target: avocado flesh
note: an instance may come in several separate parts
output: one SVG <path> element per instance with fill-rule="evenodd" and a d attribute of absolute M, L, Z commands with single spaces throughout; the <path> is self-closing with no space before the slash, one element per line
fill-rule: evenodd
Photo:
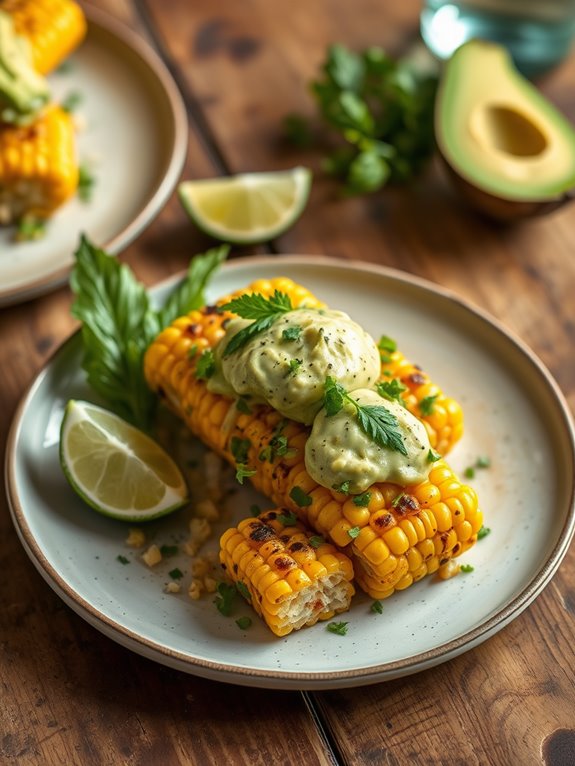
<path fill-rule="evenodd" d="M 516 70 L 507 51 L 499 45 L 474 39 L 459 48 L 446 65 L 441 81 L 436 104 L 435 127 L 439 150 L 452 171 L 471 187 L 501 200 L 533 202 L 556 200 L 575 187 L 575 129 L 543 96 L 539 91 Z"/>
<path fill-rule="evenodd" d="M 34 70 L 32 63 L 31 53 L 26 40 L 15 33 L 11 17 L 7 14 L 0 11 L 0 116 L 4 121 L 21 123 L 31 121 L 40 109 L 49 101 L 50 93 L 47 81 Z"/>

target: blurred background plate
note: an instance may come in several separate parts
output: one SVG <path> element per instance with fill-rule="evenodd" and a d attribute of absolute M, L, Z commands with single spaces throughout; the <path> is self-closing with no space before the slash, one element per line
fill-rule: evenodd
<path fill-rule="evenodd" d="M 180 176 L 187 150 L 187 119 L 181 96 L 167 69 L 147 43 L 128 28 L 95 9 L 87 9 L 88 33 L 84 42 L 70 58 L 67 65 L 49 77 L 55 101 L 61 101 L 74 92 L 80 94 L 81 102 L 76 112 L 85 125 L 78 135 L 78 159 L 92 170 L 95 180 L 91 202 L 83 202 L 76 197 L 68 203 L 49 221 L 44 238 L 35 242 L 15 243 L 13 228 L 0 228 L 0 306 L 18 302 L 49 291 L 64 283 L 67 278 L 81 231 L 113 254 L 120 252 L 146 227 L 166 202 Z"/>

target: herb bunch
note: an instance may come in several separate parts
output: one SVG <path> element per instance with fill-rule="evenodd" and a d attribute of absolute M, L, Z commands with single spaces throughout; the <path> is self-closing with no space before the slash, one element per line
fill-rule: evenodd
<path fill-rule="evenodd" d="M 129 267 L 95 246 L 84 235 L 75 254 L 76 260 L 70 280 L 75 297 L 71 314 L 81 321 L 82 363 L 89 384 L 114 412 L 144 430 L 150 429 L 158 399 L 145 382 L 143 367 L 143 358 L 147 348 L 158 333 L 174 319 L 204 304 L 204 289 L 210 277 L 227 256 L 229 248 L 224 245 L 192 258 L 186 275 L 169 296 L 161 309 L 154 308 L 144 285 L 138 281 Z"/>
<path fill-rule="evenodd" d="M 328 50 L 326 59 L 322 67 L 322 77 L 310 84 L 322 119 L 340 140 L 340 145 L 324 159 L 324 170 L 344 180 L 346 191 L 351 194 L 374 192 L 390 182 L 404 182 L 417 175 L 434 150 L 433 110 L 438 80 L 436 75 L 418 70 L 409 59 L 394 59 L 379 47 L 371 47 L 359 53 L 352 52 L 342 45 L 333 45 Z M 286 117 L 285 126 L 290 139 L 301 146 L 312 142 L 312 136 L 309 125 L 298 114 Z"/>

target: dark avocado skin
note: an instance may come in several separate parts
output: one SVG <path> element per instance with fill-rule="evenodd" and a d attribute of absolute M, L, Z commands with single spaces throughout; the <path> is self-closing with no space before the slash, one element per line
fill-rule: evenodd
<path fill-rule="evenodd" d="M 449 179 L 455 189 L 470 207 L 488 217 L 497 221 L 505 223 L 511 223 L 530 218 L 548 214 L 557 210 L 575 199 L 575 189 L 568 191 L 558 198 L 536 201 L 517 201 L 498 197 L 475 186 L 461 176 L 439 152 Z"/>

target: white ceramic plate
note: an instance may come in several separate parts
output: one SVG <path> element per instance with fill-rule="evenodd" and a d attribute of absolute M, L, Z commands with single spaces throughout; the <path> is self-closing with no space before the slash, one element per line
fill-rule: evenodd
<path fill-rule="evenodd" d="M 383 614 L 370 613 L 371 599 L 359 594 L 345 618 L 349 623 L 347 636 L 331 634 L 323 623 L 277 640 L 257 619 L 246 633 L 216 611 L 211 598 L 193 603 L 184 595 L 166 595 L 162 589 L 172 566 L 186 567 L 185 559 L 170 559 L 159 573 L 150 571 L 124 545 L 126 527 L 92 512 L 71 492 L 58 465 L 58 432 L 65 402 L 72 397 L 91 397 L 79 368 L 79 336 L 67 341 L 37 378 L 17 411 L 7 450 L 7 487 L 15 526 L 27 552 L 44 578 L 74 610 L 111 638 L 145 656 L 187 672 L 240 684 L 280 688 L 327 688 L 367 684 L 416 672 L 444 661 L 478 645 L 518 615 L 545 587 L 562 560 L 574 531 L 574 430 L 566 405 L 555 383 L 530 351 L 484 315 L 438 287 L 392 270 L 313 257 L 244 258 L 227 264 L 211 284 L 209 301 L 257 278 L 285 274 L 306 285 L 330 305 L 347 311 L 373 334 L 394 336 L 407 356 L 421 365 L 443 388 L 462 403 L 466 416 L 466 433 L 449 460 L 461 472 L 481 455 L 490 456 L 493 466 L 478 472 L 474 481 L 490 533 L 463 557 L 475 570 L 442 583 L 430 577 L 383 602 Z M 156 541 L 169 544 L 182 538 L 187 518 L 181 512 L 156 525 Z M 246 515 L 254 496 L 244 487 L 233 498 L 239 515 Z M 124 567 L 117 560 L 118 553 L 131 559 Z M 166 286 L 156 291 L 158 298 L 166 294 Z"/>
<path fill-rule="evenodd" d="M 129 29 L 95 8 L 87 11 L 89 26 L 86 39 L 69 60 L 69 69 L 49 76 L 54 100 L 60 102 L 75 91 L 83 97 L 77 111 L 87 125 L 77 139 L 78 159 L 91 168 L 96 181 L 91 201 L 84 204 L 76 197 L 62 207 L 49 222 L 45 236 L 36 242 L 14 243 L 14 228 L 0 227 L 0 306 L 24 300 L 53 289 L 66 281 L 81 231 L 114 255 L 134 239 L 159 211 L 170 195 L 181 173 L 187 149 L 187 118 L 179 92 L 166 68 L 147 43 Z"/>

